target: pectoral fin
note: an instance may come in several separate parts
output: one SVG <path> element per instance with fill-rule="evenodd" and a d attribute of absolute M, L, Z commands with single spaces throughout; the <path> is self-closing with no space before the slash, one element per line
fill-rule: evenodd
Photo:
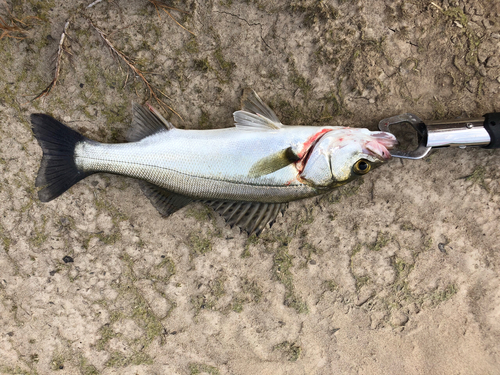
<path fill-rule="evenodd" d="M 249 177 L 255 178 L 267 175 L 272 173 L 285 167 L 290 164 L 299 160 L 300 159 L 293 150 L 291 146 L 285 149 L 264 158 L 255 163 L 251 168 L 249 172 Z"/>

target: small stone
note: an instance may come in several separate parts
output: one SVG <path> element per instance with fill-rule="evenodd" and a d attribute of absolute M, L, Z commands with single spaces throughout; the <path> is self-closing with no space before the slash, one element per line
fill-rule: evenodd
<path fill-rule="evenodd" d="M 54 270 L 49 272 L 50 276 L 54 276 L 57 272 L 58 271 Z"/>
<path fill-rule="evenodd" d="M 500 56 L 496 55 L 493 55 L 488 58 L 486 62 L 486 67 L 491 68 L 500 66 Z"/>
<path fill-rule="evenodd" d="M 7 335 L 11 337 L 14 335 L 14 332 L 10 331 L 12 332 L 8 332 Z"/>
<path fill-rule="evenodd" d="M 63 263 L 73 263 L 74 261 L 74 259 L 70 256 L 64 256 L 62 260 L 65 262 Z"/>
<path fill-rule="evenodd" d="M 370 97 L 369 102 L 370 104 L 374 104 L 375 103 L 375 99 L 371 98 Z"/>
<path fill-rule="evenodd" d="M 311 265 L 315 265 L 318 263 L 314 260 L 310 260 L 309 264 L 310 263 Z"/>
<path fill-rule="evenodd" d="M 492 33 L 491 36 L 492 38 L 496 39 L 500 39 L 500 33 Z"/>
<path fill-rule="evenodd" d="M 391 318 L 391 324 L 396 327 L 400 327 L 405 325 L 408 321 L 409 320 L 408 316 L 401 311 L 398 311 L 394 313 Z"/>
<path fill-rule="evenodd" d="M 438 248 L 441 252 L 446 254 L 447 253 L 445 248 L 446 244 L 442 243 L 439 243 L 438 246 Z"/>

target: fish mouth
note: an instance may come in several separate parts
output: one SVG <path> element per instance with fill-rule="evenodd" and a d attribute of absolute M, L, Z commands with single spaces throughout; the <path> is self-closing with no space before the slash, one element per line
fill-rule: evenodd
<path fill-rule="evenodd" d="M 371 135 L 372 140 L 368 141 L 365 145 L 366 151 L 374 157 L 382 161 L 386 161 L 391 159 L 391 155 L 389 150 L 395 147 L 398 143 L 397 139 L 393 134 L 386 132 L 372 132 Z"/>

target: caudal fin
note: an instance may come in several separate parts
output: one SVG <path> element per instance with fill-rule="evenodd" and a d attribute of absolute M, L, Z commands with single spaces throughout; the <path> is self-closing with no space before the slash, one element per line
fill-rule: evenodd
<path fill-rule="evenodd" d="M 76 183 L 89 175 L 91 173 L 86 173 L 78 169 L 75 163 L 74 157 L 75 147 L 77 143 L 87 140 L 87 138 L 46 114 L 31 114 L 32 130 L 40 145 L 43 151 L 43 156 L 36 181 L 35 186 L 44 188 L 38 192 L 39 199 L 43 202 L 51 201 L 63 193 Z"/>

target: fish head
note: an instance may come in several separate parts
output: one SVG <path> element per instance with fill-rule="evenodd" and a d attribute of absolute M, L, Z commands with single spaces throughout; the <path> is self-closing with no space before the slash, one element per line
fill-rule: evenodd
<path fill-rule="evenodd" d="M 328 189 L 340 186 L 354 179 L 367 173 L 391 159 L 389 150 L 397 144 L 395 136 L 387 132 L 371 131 L 367 129 L 347 128 L 343 128 L 330 131 L 321 137 L 312 148 L 309 153 L 300 177 L 312 186 Z"/>

